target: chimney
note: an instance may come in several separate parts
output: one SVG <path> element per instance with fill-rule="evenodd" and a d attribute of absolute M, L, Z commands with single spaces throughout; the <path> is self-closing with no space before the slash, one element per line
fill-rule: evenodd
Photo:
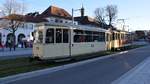
<path fill-rule="evenodd" d="M 84 8 L 82 4 L 81 13 L 81 17 L 85 16 L 84 15 Z"/>

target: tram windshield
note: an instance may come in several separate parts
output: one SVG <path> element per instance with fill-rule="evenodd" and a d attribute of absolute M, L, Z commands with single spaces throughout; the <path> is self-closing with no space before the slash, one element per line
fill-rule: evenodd
<path fill-rule="evenodd" d="M 39 31 L 36 31 L 35 35 L 35 39 L 34 43 L 43 43 L 43 31 L 41 30 L 37 30 Z"/>

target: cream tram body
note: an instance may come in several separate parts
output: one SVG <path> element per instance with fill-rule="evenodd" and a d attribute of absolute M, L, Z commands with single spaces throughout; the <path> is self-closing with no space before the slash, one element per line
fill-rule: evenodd
<path fill-rule="evenodd" d="M 124 48 L 125 46 L 129 46 L 131 44 L 129 40 L 131 40 L 131 36 L 130 36 L 129 32 L 124 31 L 120 31 L 114 30 L 115 31 L 108 30 L 106 33 L 106 44 L 107 50 L 116 49 Z"/>
<path fill-rule="evenodd" d="M 67 25 L 58 25 L 39 23 L 41 24 L 37 24 L 37 30 L 35 34 L 35 41 L 33 45 L 33 57 L 37 57 L 40 59 L 56 59 L 63 58 L 72 57 L 85 54 L 95 53 L 101 51 L 103 51 L 107 49 L 106 47 L 105 34 L 106 30 L 105 29 L 97 28 L 94 27 L 74 25 L 75 26 Z"/>

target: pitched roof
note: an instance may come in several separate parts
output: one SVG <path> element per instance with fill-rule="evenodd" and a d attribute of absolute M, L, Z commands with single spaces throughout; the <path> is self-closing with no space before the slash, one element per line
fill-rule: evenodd
<path fill-rule="evenodd" d="M 51 16 L 63 18 L 67 19 L 71 19 L 72 16 L 65 10 L 61 8 L 53 6 L 51 6 L 45 10 L 40 16 L 45 18 L 46 17 L 50 17 Z"/>
<path fill-rule="evenodd" d="M 80 24 L 87 25 L 100 26 L 100 24 L 95 21 L 96 20 L 92 18 L 87 16 L 82 16 L 84 17 L 76 17 L 74 18 L 76 22 L 77 20 Z"/>
<path fill-rule="evenodd" d="M 14 20 L 18 21 L 31 22 L 35 23 L 44 22 L 48 22 L 46 19 L 34 16 L 24 15 L 14 14 L 9 15 L 1 18 L 0 19 L 2 19 Z"/>
<path fill-rule="evenodd" d="M 85 25 L 90 25 L 98 27 L 103 27 L 101 28 L 107 29 L 111 27 L 105 23 L 100 23 L 98 22 L 94 19 L 88 16 L 79 16 L 81 17 L 76 17 L 74 18 L 76 22 L 77 20 L 80 24 Z M 112 29 L 116 29 L 112 26 L 111 25 Z"/>

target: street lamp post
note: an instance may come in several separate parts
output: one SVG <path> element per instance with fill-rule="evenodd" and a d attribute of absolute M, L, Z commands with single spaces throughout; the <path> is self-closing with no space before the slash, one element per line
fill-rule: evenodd
<path fill-rule="evenodd" d="M 70 36 L 69 40 L 70 38 L 69 43 L 69 54 L 71 58 L 71 50 L 72 52 L 71 48 L 73 45 L 72 46 L 72 42 L 71 38 L 72 40 L 71 29 L 70 27 L 70 33 L 69 31 L 70 35 Z M 72 7 L 72 27 L 74 24 L 74 11 L 78 11 L 82 9 L 78 9 L 74 10 Z"/>
<path fill-rule="evenodd" d="M 76 11 L 80 11 L 82 9 L 73 9 L 72 7 L 72 25 L 74 25 L 74 12 Z"/>

